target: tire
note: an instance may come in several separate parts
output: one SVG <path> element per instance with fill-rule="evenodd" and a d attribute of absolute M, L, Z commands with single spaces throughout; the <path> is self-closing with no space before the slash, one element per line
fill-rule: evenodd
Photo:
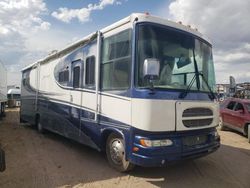
<path fill-rule="evenodd" d="M 247 128 L 248 132 L 247 130 L 248 135 L 247 133 L 248 142 L 250 143 L 250 124 L 248 124 L 248 130 Z"/>
<path fill-rule="evenodd" d="M 225 126 L 223 125 L 223 121 L 222 117 L 219 117 L 219 130 L 223 131 L 226 130 Z"/>
<path fill-rule="evenodd" d="M 4 149 L 3 151 L 0 147 L 0 172 L 3 172 L 6 168 L 5 158 L 5 154 Z"/>
<path fill-rule="evenodd" d="M 126 156 L 125 152 L 124 141 L 121 137 L 113 133 L 111 134 L 110 134 L 107 140 L 106 147 L 106 153 L 108 161 L 111 166 L 117 170 L 121 172 L 126 172 L 132 170 L 134 167 L 134 165 L 128 161 L 126 160 L 125 156 Z"/>

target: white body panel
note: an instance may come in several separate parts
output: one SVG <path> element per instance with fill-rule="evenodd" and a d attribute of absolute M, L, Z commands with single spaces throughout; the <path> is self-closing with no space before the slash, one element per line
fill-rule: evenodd
<path fill-rule="evenodd" d="M 117 97 L 116 97 L 109 94 L 107 95 L 101 95 L 100 98 L 100 114 L 104 116 L 115 120 L 126 124 L 131 125 L 131 101 L 129 98 Z"/>
<path fill-rule="evenodd" d="M 136 99 L 132 99 L 132 112 L 133 116 L 132 121 L 132 125 L 137 128 L 140 129 L 148 131 L 174 131 L 175 129 L 175 101 L 173 100 L 158 100 Z"/>
<path fill-rule="evenodd" d="M 193 130 L 198 129 L 209 128 L 213 127 L 218 126 L 219 122 L 219 104 L 216 102 L 212 103 L 214 102 L 195 101 L 177 101 L 176 104 L 176 130 L 179 131 L 183 131 L 192 129 Z M 213 115 L 209 116 L 205 116 L 187 117 L 182 117 L 183 115 L 184 110 L 188 109 L 192 109 L 190 108 L 205 108 L 210 109 L 213 113 Z M 206 126 L 192 127 L 191 128 L 187 127 L 183 124 L 183 120 L 200 120 L 209 119 L 207 118 L 212 118 L 213 120 L 210 124 Z"/>

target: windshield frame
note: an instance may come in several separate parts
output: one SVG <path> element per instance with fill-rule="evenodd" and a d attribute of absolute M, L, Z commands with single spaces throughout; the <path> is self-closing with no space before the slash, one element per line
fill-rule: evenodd
<path fill-rule="evenodd" d="M 143 87 L 144 86 L 139 86 L 138 80 L 139 80 L 138 70 L 140 65 L 138 61 L 138 57 L 137 57 L 139 53 L 138 51 L 139 33 L 139 27 L 144 25 L 155 26 L 171 32 L 178 32 L 179 34 L 183 34 L 183 36 L 191 37 L 193 41 L 197 40 L 202 43 L 206 45 L 211 49 L 213 72 L 213 76 L 215 77 L 214 63 L 213 59 L 213 55 L 212 44 L 210 43 L 206 40 L 192 33 L 176 28 L 158 23 L 146 22 L 140 22 L 135 25 L 135 29 L 134 38 L 135 39 L 134 46 L 134 58 L 133 56 L 134 61 L 133 84 L 136 89 L 149 89 L 147 86 Z M 186 90 L 188 88 L 177 88 L 165 87 L 167 88 L 161 87 L 157 87 L 157 86 L 153 89 L 157 90 L 166 91 L 177 91 L 181 92 Z M 194 63 L 194 74 L 197 74 L 197 79 L 196 77 L 194 85 L 199 85 L 198 81 L 199 82 L 203 82 L 199 71 L 197 67 L 197 63 L 195 62 Z M 211 92 L 208 87 L 207 90 L 191 89 L 190 90 L 191 92 L 198 93 L 209 93 Z M 216 81 L 214 78 L 214 84 L 208 86 L 212 88 L 213 94 L 217 92 L 213 89 L 213 85 L 216 85 Z M 195 57 L 194 57 L 192 61 L 196 61 L 195 60 Z M 193 50 L 195 50 L 195 46 L 193 46 Z M 188 85 L 190 83 L 187 83 L 187 87 Z"/>

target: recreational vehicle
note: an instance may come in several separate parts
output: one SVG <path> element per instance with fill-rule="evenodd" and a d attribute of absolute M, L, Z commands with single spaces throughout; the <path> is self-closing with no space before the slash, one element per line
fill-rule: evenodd
<path fill-rule="evenodd" d="M 218 149 L 220 145 L 220 138 L 215 128 L 219 124 L 218 111 L 218 105 L 215 98 L 215 80 L 214 65 L 212 55 L 212 46 L 208 39 L 196 30 L 181 24 L 147 14 L 136 14 L 131 15 L 72 44 L 30 65 L 22 70 L 21 104 L 21 121 L 25 121 L 36 125 L 39 132 L 48 130 L 87 145 L 101 151 L 105 151 L 110 165 L 120 171 L 127 171 L 132 169 L 134 165 L 147 166 L 164 166 L 171 162 L 204 156 Z"/>
<path fill-rule="evenodd" d="M 20 103 L 21 91 L 19 87 L 14 87 L 16 88 L 12 88 L 8 90 L 8 95 L 7 93 L 8 101 L 8 107 L 20 107 Z"/>
<path fill-rule="evenodd" d="M 7 101 L 7 71 L 1 62 L 0 63 L 0 118 L 5 115 L 5 105 Z"/>

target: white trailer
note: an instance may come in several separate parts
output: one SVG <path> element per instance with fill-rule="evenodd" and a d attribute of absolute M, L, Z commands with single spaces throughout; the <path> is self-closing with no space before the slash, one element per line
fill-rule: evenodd
<path fill-rule="evenodd" d="M 220 145 L 220 140 L 215 127 L 219 124 L 218 105 L 215 99 L 215 81 L 214 66 L 212 56 L 212 45 L 203 35 L 196 30 L 184 25 L 146 14 L 133 14 L 118 22 L 96 32 L 69 46 L 46 57 L 22 70 L 21 105 L 21 120 L 36 124 L 39 131 L 49 130 L 92 147 L 100 151 L 105 151 L 110 164 L 119 171 L 126 171 L 132 169 L 133 165 L 150 166 L 164 166 L 169 162 L 204 156 L 217 150 Z"/>
<path fill-rule="evenodd" d="M 7 100 L 7 71 L 1 62 L 0 63 L 0 118 L 5 115 L 5 107 Z"/>
<path fill-rule="evenodd" d="M 21 95 L 21 90 L 18 86 L 17 88 L 12 88 L 8 90 L 8 95 L 7 93 L 8 101 L 8 106 L 9 108 L 14 107 L 20 107 Z"/>

